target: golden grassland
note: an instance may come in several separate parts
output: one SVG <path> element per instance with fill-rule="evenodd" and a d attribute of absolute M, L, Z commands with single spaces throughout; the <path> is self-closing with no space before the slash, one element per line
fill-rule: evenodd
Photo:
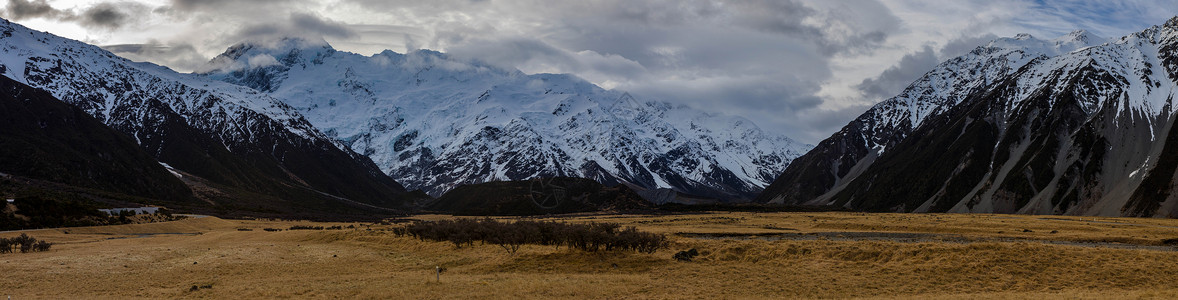
<path fill-rule="evenodd" d="M 22 233 L 57 243 L 49 252 L 0 254 L 0 299 L 59 298 L 377 298 L 433 299 L 524 298 L 684 299 L 699 298 L 909 298 L 926 299 L 1061 298 L 1077 299 L 1178 298 L 1178 254 L 1171 245 L 1178 236 L 1178 220 L 1007 215 L 718 212 L 662 215 L 586 215 L 543 218 L 567 222 L 612 222 L 669 235 L 670 247 L 652 254 L 625 252 L 587 253 L 549 246 L 525 246 L 514 255 L 490 244 L 459 248 L 450 243 L 422 241 L 389 233 L 390 225 L 261 220 L 230 220 L 208 217 L 161 223 L 37 230 Z M 262 228 L 288 228 L 294 225 L 356 225 L 354 229 L 266 231 Z M 924 233 L 919 240 L 856 238 L 874 233 Z M 673 261 L 674 252 L 695 248 L 702 254 L 691 262 Z M 422 220 L 446 219 L 452 216 L 426 215 L 413 217 Z M 435 266 L 447 268 L 437 282 Z M 15 236 L 23 232 L 6 232 L 1 237 Z M 713 234 L 707 239 L 692 234 Z"/>

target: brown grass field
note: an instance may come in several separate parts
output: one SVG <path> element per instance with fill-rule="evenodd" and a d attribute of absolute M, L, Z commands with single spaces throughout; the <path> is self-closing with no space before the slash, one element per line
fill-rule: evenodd
<path fill-rule="evenodd" d="M 161 223 L 25 231 L 32 237 L 58 243 L 48 252 L 0 254 L 0 299 L 174 298 L 351 298 L 409 299 L 556 298 L 627 299 L 905 298 L 931 299 L 1058 298 L 1079 299 L 1178 298 L 1178 251 L 1178 220 L 1007 215 L 718 212 L 662 215 L 585 215 L 542 218 L 570 222 L 614 222 L 668 235 L 672 246 L 652 254 L 625 252 L 588 253 L 548 246 L 525 246 L 513 256 L 494 244 L 457 248 L 452 244 L 397 237 L 385 230 L 397 225 L 318 223 L 299 221 L 231 220 L 208 217 Z M 293 225 L 356 225 L 356 229 L 262 231 L 263 228 L 288 228 Z M 672 260 L 672 254 L 693 247 L 702 253 L 692 263 Z M 454 218 L 449 216 L 423 215 L 414 219 Z M 436 281 L 435 266 L 447 268 Z M 4 232 L 0 237 L 17 236 L 20 232 Z"/>

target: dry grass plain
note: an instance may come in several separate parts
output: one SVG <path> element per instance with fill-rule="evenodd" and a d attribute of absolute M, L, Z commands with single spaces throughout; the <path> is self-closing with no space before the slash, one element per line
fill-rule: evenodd
<path fill-rule="evenodd" d="M 587 215 L 546 218 L 570 222 L 615 222 L 669 235 L 671 247 L 652 254 L 628 253 L 586 253 L 548 246 L 524 246 L 514 257 L 495 245 L 455 248 L 452 244 L 397 237 L 386 231 L 391 225 L 252 220 L 227 220 L 209 217 L 161 223 L 25 231 L 33 237 L 58 243 L 49 252 L 0 254 L 0 297 L 11 295 L 15 299 L 48 298 L 346 298 L 441 299 L 526 298 L 752 299 L 763 298 L 906 298 L 930 299 L 1057 298 L 1081 299 L 1178 298 L 1178 247 L 1178 220 L 1006 215 L 716 212 L 662 215 Z M 356 225 L 356 229 L 266 231 L 262 228 L 288 228 L 294 225 Z M 672 261 L 673 253 L 694 247 L 702 253 L 692 262 Z M 446 267 L 440 281 L 435 281 L 435 266 Z M 423 215 L 415 219 L 443 219 L 451 216 Z M 20 234 L 7 232 L 1 238 Z"/>

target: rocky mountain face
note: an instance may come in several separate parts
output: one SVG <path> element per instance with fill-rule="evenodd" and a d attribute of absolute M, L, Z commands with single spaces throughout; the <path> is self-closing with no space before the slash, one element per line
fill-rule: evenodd
<path fill-rule="evenodd" d="M 156 204 L 169 203 L 183 203 L 195 201 L 188 187 L 143 150 L 127 135 L 109 128 L 81 110 L 57 100 L 48 93 L 28 86 L 5 77 L 0 77 L 0 172 L 4 177 L 15 176 L 58 183 L 65 185 L 157 200 Z M 19 190 L 25 187 L 2 187 L 0 190 L 12 189 Z M 16 192 L 0 193 L 15 196 Z"/>
<path fill-rule="evenodd" d="M 667 189 L 730 201 L 751 200 L 795 158 L 810 147 L 784 137 L 765 132 L 747 119 L 705 113 L 688 107 L 641 100 L 623 92 L 605 90 L 571 75 L 547 74 L 528 75 L 478 62 L 455 59 L 441 53 L 425 50 L 402 54 L 386 51 L 369 57 L 335 50 L 324 42 L 289 39 L 271 43 L 237 44 L 210 62 L 205 77 L 256 89 L 298 111 L 329 137 L 372 159 L 383 171 L 411 189 L 422 189 L 435 197 L 462 184 L 564 176 L 589 178 L 610 186 L 626 183 L 643 190 Z"/>
<path fill-rule="evenodd" d="M 79 108 L 108 126 L 129 136 L 158 161 L 165 163 L 201 185 L 197 192 L 198 197 L 223 210 L 249 210 L 280 213 L 297 212 L 381 210 L 376 207 L 403 207 L 404 188 L 384 174 L 366 157 L 336 145 L 335 141 L 319 131 L 298 112 L 282 102 L 252 89 L 170 70 L 153 64 L 131 62 L 94 46 L 36 31 L 4 20 L 0 24 L 0 73 L 20 83 L 44 90 L 60 100 Z"/>
<path fill-rule="evenodd" d="M 1173 100 L 1178 79 L 1178 17 L 1165 24 L 1109 41 L 1079 31 L 1054 40 L 1039 40 L 1027 35 L 997 40 L 966 55 L 942 63 L 896 97 L 880 103 L 797 160 L 757 199 L 762 202 L 796 204 L 827 204 L 868 211 L 1010 213 L 1178 217 L 1178 195 L 1174 194 L 1178 163 L 1178 134 L 1175 130 Z"/>

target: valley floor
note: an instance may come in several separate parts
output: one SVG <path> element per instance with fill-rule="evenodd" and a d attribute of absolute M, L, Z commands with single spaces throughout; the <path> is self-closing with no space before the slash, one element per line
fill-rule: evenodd
<path fill-rule="evenodd" d="M 230 220 L 208 217 L 161 223 L 24 231 L 32 237 L 58 243 L 48 252 L 0 254 L 0 295 L 19 299 L 42 298 L 381 298 L 434 299 L 521 298 L 918 298 L 940 299 L 1005 298 L 1176 298 L 1178 289 L 1178 220 L 1006 215 L 818 213 L 719 213 L 660 215 L 586 215 L 543 218 L 571 222 L 615 222 L 669 235 L 671 247 L 652 254 L 627 253 L 586 253 L 547 246 L 525 246 L 513 256 L 494 244 L 455 248 L 451 243 L 429 242 L 391 235 L 392 225 L 253 220 Z M 694 247 L 701 253 L 693 262 L 673 261 L 672 254 Z M 285 229 L 296 225 L 345 227 L 339 230 L 299 230 L 265 231 L 265 227 Z M 454 218 L 449 216 L 425 215 L 414 219 Z M 437 282 L 435 266 L 447 268 Z M 20 235 L 9 231 L 0 237 Z"/>

